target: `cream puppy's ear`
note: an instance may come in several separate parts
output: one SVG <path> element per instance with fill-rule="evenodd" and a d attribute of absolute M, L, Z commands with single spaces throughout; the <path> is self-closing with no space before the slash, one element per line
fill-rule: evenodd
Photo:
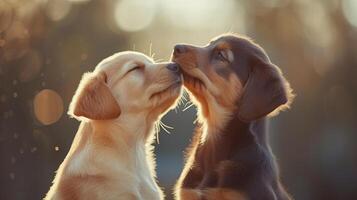
<path fill-rule="evenodd" d="M 112 93 L 108 87 L 106 83 L 107 76 L 103 71 L 98 73 L 88 73 L 84 74 L 77 90 L 74 96 L 70 105 L 68 114 L 76 118 L 84 117 L 89 119 L 96 120 L 105 120 L 117 118 L 121 112 L 120 108 L 117 102 Z"/>

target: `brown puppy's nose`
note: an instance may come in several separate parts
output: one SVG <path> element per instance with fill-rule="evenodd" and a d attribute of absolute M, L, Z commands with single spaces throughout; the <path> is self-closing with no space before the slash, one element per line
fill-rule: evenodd
<path fill-rule="evenodd" d="M 171 63 L 166 66 L 170 71 L 175 72 L 179 72 L 180 69 L 178 64 L 176 63 Z"/>
<path fill-rule="evenodd" d="M 188 50 L 187 49 L 185 45 L 177 44 L 179 45 L 175 45 L 174 50 L 174 54 L 176 55 L 184 53 Z"/>

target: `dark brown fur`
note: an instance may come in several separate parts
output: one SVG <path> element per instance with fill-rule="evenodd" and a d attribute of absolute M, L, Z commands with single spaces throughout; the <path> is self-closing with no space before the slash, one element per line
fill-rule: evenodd
<path fill-rule="evenodd" d="M 211 79 L 209 71 L 215 65 L 213 61 L 216 49 L 223 45 L 234 53 L 234 61 L 223 68 L 215 68 L 215 73 L 227 81 L 232 74 L 238 78 L 243 88 L 238 92 L 234 101 L 235 108 L 229 108 L 233 113 L 224 127 L 219 129 L 219 133 L 215 133 L 218 137 L 207 139 L 200 145 L 200 140 L 203 130 L 199 124 L 190 148 L 188 152 L 188 160 L 184 170 L 176 186 L 176 197 L 183 200 L 188 199 L 206 200 L 211 199 L 217 199 L 228 200 L 232 199 L 243 200 L 290 200 L 291 198 L 282 186 L 280 181 L 278 168 L 267 140 L 266 121 L 267 115 L 289 106 L 293 96 L 289 85 L 277 67 L 271 63 L 263 49 L 249 39 L 233 35 L 224 35 L 215 40 L 205 47 L 197 47 L 190 45 L 181 45 L 175 48 L 173 60 L 180 64 L 184 72 L 188 72 L 188 68 L 197 67 L 204 72 Z M 187 82 L 185 85 L 191 92 L 199 103 L 209 104 L 203 95 L 193 91 L 192 87 Z M 209 115 L 203 123 L 210 123 Z M 220 103 L 219 97 L 215 97 L 216 102 Z M 204 113 L 208 113 L 212 111 L 200 110 Z M 208 105 L 204 109 L 210 109 Z M 219 85 L 222 90 L 226 89 Z M 227 108 L 224 104 L 220 106 Z M 222 93 L 224 99 L 224 91 Z"/>

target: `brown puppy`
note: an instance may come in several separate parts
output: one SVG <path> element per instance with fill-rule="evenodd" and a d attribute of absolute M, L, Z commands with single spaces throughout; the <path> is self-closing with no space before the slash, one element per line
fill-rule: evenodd
<path fill-rule="evenodd" d="M 185 85 L 199 109 L 198 116 L 199 125 L 188 153 L 186 164 L 175 188 L 176 199 L 189 200 L 208 200 L 212 199 L 227 200 L 240 200 L 244 199 L 255 200 L 286 200 L 291 199 L 280 183 L 278 170 L 272 153 L 266 138 L 266 130 L 265 123 L 267 116 L 289 106 L 293 97 L 288 83 L 277 66 L 271 63 L 264 50 L 249 39 L 235 35 L 223 35 L 214 39 L 207 45 L 203 47 L 198 47 L 190 45 L 175 45 L 172 61 L 179 63 L 183 71 Z"/>

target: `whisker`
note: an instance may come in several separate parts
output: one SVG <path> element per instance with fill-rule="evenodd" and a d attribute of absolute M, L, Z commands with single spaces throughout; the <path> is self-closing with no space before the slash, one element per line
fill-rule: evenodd
<path fill-rule="evenodd" d="M 152 52 L 152 42 L 150 42 L 149 47 L 149 53 L 150 57 L 152 57 L 153 59 Z"/>
<path fill-rule="evenodd" d="M 165 124 L 161 121 L 161 124 L 165 127 L 172 130 L 173 129 L 175 129 L 173 127 Z"/>
<path fill-rule="evenodd" d="M 186 101 L 190 101 L 190 96 L 186 88 L 183 90 L 183 95 Z"/>
<path fill-rule="evenodd" d="M 133 46 L 132 50 L 133 48 L 133 51 L 136 51 L 136 47 L 134 42 Z"/>
<path fill-rule="evenodd" d="M 154 128 L 156 139 L 157 144 L 159 144 L 160 143 L 159 138 L 160 127 L 159 126 L 159 121 L 155 123 Z"/>
<path fill-rule="evenodd" d="M 181 111 L 185 111 L 194 105 L 189 96 L 188 92 L 185 90 L 183 91 L 182 100 L 183 98 L 186 102 L 184 105 L 184 109 Z"/>
<path fill-rule="evenodd" d="M 199 122 L 199 118 L 197 117 L 193 122 L 193 124 L 195 124 Z"/>
<path fill-rule="evenodd" d="M 192 102 L 191 101 L 187 101 L 184 105 L 185 109 L 187 107 L 185 106 L 192 104 Z"/>
<path fill-rule="evenodd" d="M 184 105 L 184 101 L 188 101 L 182 96 L 184 95 L 181 95 L 180 99 L 179 99 L 176 107 L 175 108 L 175 109 L 180 106 L 183 105 Z"/>
<path fill-rule="evenodd" d="M 184 90 L 182 95 L 181 98 L 186 101 L 188 101 L 187 96 L 187 92 Z"/>
<path fill-rule="evenodd" d="M 233 22 L 228 29 L 229 30 L 225 32 L 228 34 L 234 34 L 233 29 L 234 25 L 233 24 Z"/>
<path fill-rule="evenodd" d="M 182 111 L 184 112 L 190 108 L 194 105 L 192 102 L 188 102 L 184 105 L 188 105 L 186 104 L 190 103 L 189 106 L 185 107 Z"/>
<path fill-rule="evenodd" d="M 159 123 L 161 127 L 166 133 L 170 134 L 170 131 L 167 129 L 173 129 L 173 127 L 166 125 L 161 121 Z"/>
<path fill-rule="evenodd" d="M 165 60 L 163 59 L 156 59 L 155 62 L 163 62 Z"/>

